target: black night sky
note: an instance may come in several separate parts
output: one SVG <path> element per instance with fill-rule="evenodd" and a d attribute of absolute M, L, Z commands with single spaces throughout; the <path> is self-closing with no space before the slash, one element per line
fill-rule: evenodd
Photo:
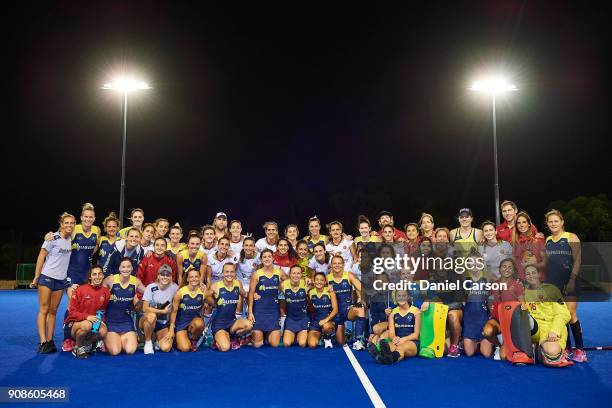
<path fill-rule="evenodd" d="M 267 219 L 298 223 L 303 234 L 307 218 L 315 214 L 327 221 L 338 218 L 353 227 L 359 213 L 374 217 L 381 208 L 394 211 L 397 225 L 416 220 L 423 209 L 437 215 L 436 226 L 445 225 L 460 207 L 471 206 L 477 222 L 494 217 L 491 118 L 489 100 L 465 90 L 480 69 L 501 66 L 520 90 L 497 104 L 501 198 L 513 199 L 530 212 L 538 226 L 549 202 L 585 194 L 611 193 L 609 156 L 610 68 L 610 42 L 607 14 L 594 3 L 507 1 L 480 2 L 414 2 L 406 7 L 288 3 L 283 6 L 223 6 L 213 3 L 87 2 L 26 3 L 3 12 L 4 128 L 2 140 L 5 214 L 0 227 L 43 232 L 56 226 L 57 216 L 64 210 L 77 214 L 82 202 L 95 203 L 98 225 L 110 209 L 118 212 L 121 153 L 120 97 L 98 88 L 121 70 L 140 73 L 155 89 L 129 99 L 126 209 L 143 206 L 148 220 L 161 216 L 193 228 L 210 222 L 218 210 L 243 221 L 244 230 L 263 235 L 259 225 Z"/>

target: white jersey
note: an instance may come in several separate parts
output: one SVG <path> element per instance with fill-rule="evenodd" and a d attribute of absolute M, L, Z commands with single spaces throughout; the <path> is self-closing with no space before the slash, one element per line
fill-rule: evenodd
<path fill-rule="evenodd" d="M 230 249 L 232 252 L 234 256 L 240 257 L 241 252 L 243 247 L 243 244 L 244 236 L 242 236 L 240 241 L 236 243 L 230 240 Z"/>
<path fill-rule="evenodd" d="M 213 253 L 215 253 L 217 250 L 217 246 L 215 245 L 210 248 L 205 248 L 203 243 L 200 247 L 200 251 L 204 252 L 207 256 L 209 258 L 211 257 Z"/>
<path fill-rule="evenodd" d="M 326 245 L 326 250 L 331 256 L 336 255 L 341 255 L 345 263 L 344 270 L 349 271 L 352 269 L 353 259 L 351 251 L 352 240 L 343 239 L 338 245 L 333 244 L 331 239 Z"/>
<path fill-rule="evenodd" d="M 208 264 L 211 268 L 211 283 L 223 280 L 223 266 L 227 263 L 232 263 L 237 264 L 239 257 L 233 256 L 227 256 L 222 260 L 217 260 L 217 253 L 215 253 L 208 258 Z"/>
<path fill-rule="evenodd" d="M 269 249 L 273 251 L 274 252 L 276 252 L 277 248 L 277 244 L 269 244 L 266 239 L 265 236 L 264 238 L 260 238 L 256 243 L 255 245 L 257 249 L 260 253 L 265 249 Z"/>
<path fill-rule="evenodd" d="M 485 271 L 491 273 L 496 278 L 500 277 L 499 267 L 502 260 L 513 256 L 512 247 L 507 241 L 499 241 L 495 246 L 485 245 L 479 246 L 479 252 L 482 254 L 485 265 Z"/>
<path fill-rule="evenodd" d="M 237 273 L 237 278 L 241 281 L 245 291 L 249 291 L 249 286 L 252 274 L 256 271 L 257 266 L 260 262 L 259 254 L 257 252 L 254 258 L 250 259 L 245 258 L 241 263 L 238 258 Z"/>
<path fill-rule="evenodd" d="M 327 262 L 322 264 L 317 261 L 313 256 L 309 261 L 308 266 L 316 272 L 321 272 L 327 274 L 329 266 Z"/>
<path fill-rule="evenodd" d="M 53 239 L 49 241 L 44 241 L 42 246 L 48 253 L 44 262 L 41 273 L 48 277 L 59 280 L 64 280 L 67 278 L 67 274 L 71 253 L 71 237 L 64 238 L 57 232 L 53 234 Z"/>

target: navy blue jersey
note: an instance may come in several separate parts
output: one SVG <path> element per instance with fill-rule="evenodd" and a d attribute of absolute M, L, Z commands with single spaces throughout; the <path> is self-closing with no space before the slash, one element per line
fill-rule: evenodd
<path fill-rule="evenodd" d="M 415 315 L 420 312 L 416 307 L 411 305 L 407 311 L 402 311 L 400 307 L 396 307 L 391 313 L 393 317 L 394 321 L 394 325 L 395 335 L 399 337 L 404 337 L 414 333 L 416 320 Z"/>
<path fill-rule="evenodd" d="M 117 274 L 113 276 L 113 283 L 110 289 L 111 296 L 106 311 L 106 316 L 105 318 L 107 322 L 122 323 L 131 321 L 130 311 L 131 311 L 138 284 L 136 277 L 130 276 L 128 281 L 124 287 L 121 283 L 121 275 Z"/>
<path fill-rule="evenodd" d="M 301 319 L 307 317 L 307 307 L 306 303 L 307 293 L 305 282 L 302 278 L 296 291 L 293 289 L 289 280 L 285 280 L 283 283 L 283 290 L 286 304 L 287 318 L 292 319 Z"/>

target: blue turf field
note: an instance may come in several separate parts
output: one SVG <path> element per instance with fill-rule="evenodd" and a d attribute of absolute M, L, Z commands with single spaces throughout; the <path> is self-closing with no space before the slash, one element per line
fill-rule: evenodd
<path fill-rule="evenodd" d="M 1 291 L 0 299 L 0 386 L 70 386 L 70 404 L 52 404 L 59 406 L 182 406 L 285 407 L 308 406 L 365 407 L 373 405 L 344 351 L 337 347 L 332 350 L 275 349 L 265 348 L 256 350 L 247 346 L 236 352 L 222 353 L 205 349 L 195 353 L 157 353 L 153 356 L 144 356 L 140 350 L 135 356 L 108 357 L 103 353 L 78 362 L 69 352 L 43 356 L 36 354 L 37 340 L 35 321 L 37 309 L 36 293 L 32 291 Z M 612 395 L 612 351 L 589 352 L 589 363 L 559 370 L 540 367 L 517 367 L 479 357 L 435 360 L 413 359 L 389 367 L 376 364 L 366 352 L 353 352 L 386 406 L 469 407 L 491 406 L 512 407 L 608 406 Z M 582 303 L 579 308 L 587 345 L 612 345 L 612 303 Z M 56 344 L 60 344 L 61 331 L 57 325 Z M 58 315 L 63 317 L 65 297 Z M 17 406 L 42 406 L 22 403 Z"/>

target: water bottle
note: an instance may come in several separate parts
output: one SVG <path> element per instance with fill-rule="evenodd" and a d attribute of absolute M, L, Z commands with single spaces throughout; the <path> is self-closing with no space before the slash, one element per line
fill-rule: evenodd
<path fill-rule="evenodd" d="M 97 333 L 101 324 L 104 312 L 104 311 L 100 309 L 96 312 L 97 322 L 93 324 L 91 332 L 93 333 Z"/>

